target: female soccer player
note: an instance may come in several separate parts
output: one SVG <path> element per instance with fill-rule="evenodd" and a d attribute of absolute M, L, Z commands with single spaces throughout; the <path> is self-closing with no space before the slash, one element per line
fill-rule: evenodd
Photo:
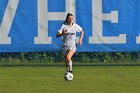
<path fill-rule="evenodd" d="M 78 24 L 74 23 L 73 24 L 74 16 L 70 13 L 68 13 L 64 22 L 60 29 L 60 31 L 59 29 L 56 35 L 57 38 L 62 36 L 63 37 L 62 40 L 62 47 L 61 49 L 65 59 L 67 71 L 72 73 L 72 61 L 71 59 L 74 54 L 76 51 L 76 32 L 80 32 L 81 34 L 79 40 L 78 44 L 79 43 L 81 45 L 82 45 L 82 41 L 84 34 L 83 30 L 82 29 Z"/>

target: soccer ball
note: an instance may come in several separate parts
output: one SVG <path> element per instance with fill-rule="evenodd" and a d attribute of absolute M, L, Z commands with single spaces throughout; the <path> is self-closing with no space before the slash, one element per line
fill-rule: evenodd
<path fill-rule="evenodd" d="M 68 72 L 64 75 L 64 79 L 68 81 L 74 80 L 73 79 L 73 74 L 69 72 Z"/>

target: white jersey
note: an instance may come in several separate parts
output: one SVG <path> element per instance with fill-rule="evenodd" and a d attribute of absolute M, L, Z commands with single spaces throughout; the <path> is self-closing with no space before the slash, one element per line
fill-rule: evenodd
<path fill-rule="evenodd" d="M 61 29 L 57 31 L 60 33 L 61 33 L 66 30 L 67 31 L 67 35 L 63 36 L 63 41 L 62 39 L 63 45 L 71 45 L 76 43 L 76 32 L 81 32 L 82 30 L 82 28 L 77 24 L 73 23 L 73 24 L 74 25 L 70 26 L 67 24 L 63 24 L 61 28 L 59 28 Z"/>

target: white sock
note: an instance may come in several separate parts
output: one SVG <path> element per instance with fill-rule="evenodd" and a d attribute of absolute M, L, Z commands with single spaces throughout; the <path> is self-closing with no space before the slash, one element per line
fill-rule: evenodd
<path fill-rule="evenodd" d="M 72 71 L 72 62 L 69 62 L 69 70 Z"/>

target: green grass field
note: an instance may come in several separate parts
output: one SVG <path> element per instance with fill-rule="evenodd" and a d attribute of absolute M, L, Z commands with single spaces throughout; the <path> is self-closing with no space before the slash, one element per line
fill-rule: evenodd
<path fill-rule="evenodd" d="M 74 80 L 72 81 L 65 81 L 63 77 L 65 72 L 65 67 L 62 66 L 58 67 L 44 67 L 38 66 L 33 67 L 29 66 L 23 66 L 19 67 L 0 67 L 0 93 L 140 93 L 140 67 L 136 66 L 91 66 L 93 67 L 87 66 L 77 66 L 73 67 L 74 71 Z"/>

